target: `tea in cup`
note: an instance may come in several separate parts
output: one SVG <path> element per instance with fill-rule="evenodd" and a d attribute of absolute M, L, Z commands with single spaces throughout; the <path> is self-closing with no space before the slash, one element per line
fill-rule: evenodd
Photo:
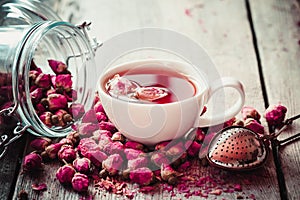
<path fill-rule="evenodd" d="M 98 92 L 105 111 L 109 119 L 113 122 L 120 132 L 129 139 L 140 142 L 146 145 L 153 145 L 163 141 L 172 140 L 184 136 L 191 128 L 198 127 L 204 127 L 219 124 L 235 116 L 240 110 L 244 104 L 245 96 L 242 84 L 238 80 L 231 78 L 223 78 L 211 84 L 207 80 L 204 73 L 198 68 L 188 63 L 173 60 L 155 59 L 145 59 L 120 64 L 109 69 L 101 74 Z M 215 92 L 226 87 L 234 88 L 238 93 L 238 98 L 234 105 L 225 111 L 221 111 L 212 117 L 200 116 L 204 107 Z"/>

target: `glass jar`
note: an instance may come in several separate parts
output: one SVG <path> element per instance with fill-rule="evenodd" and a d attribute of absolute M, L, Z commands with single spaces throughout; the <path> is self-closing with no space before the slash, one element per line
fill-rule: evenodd
<path fill-rule="evenodd" d="M 48 59 L 61 61 L 67 65 L 67 70 L 71 73 L 72 79 L 72 89 L 77 92 L 77 98 L 67 104 L 78 103 L 83 104 L 86 111 L 90 108 L 94 97 L 96 79 L 94 58 L 95 48 L 94 44 L 91 44 L 86 31 L 88 24 L 85 23 L 79 27 L 66 22 L 62 22 L 57 15 L 44 5 L 36 1 L 29 1 L 17 0 L 15 1 L 5 1 L 0 4 L 0 100 L 0 115 L 3 126 L 8 121 L 16 120 L 13 136 L 6 135 L 2 135 L 0 139 L 0 147 L 5 149 L 0 153 L 0 157 L 4 153 L 10 143 L 20 137 L 25 130 L 35 135 L 41 136 L 56 137 L 64 136 L 71 131 L 71 123 L 67 126 L 46 126 L 40 119 L 37 113 L 36 108 L 31 99 L 30 90 L 30 82 L 29 73 L 32 68 L 32 62 L 41 69 L 44 74 L 55 75 L 48 63 Z"/>

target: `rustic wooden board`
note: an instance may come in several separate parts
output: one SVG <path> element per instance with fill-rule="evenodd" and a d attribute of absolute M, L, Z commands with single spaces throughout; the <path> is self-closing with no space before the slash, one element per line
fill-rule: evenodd
<path fill-rule="evenodd" d="M 299 61 L 300 55 L 300 7 L 300 2 L 292 0 L 283 1 L 273 0 L 267 1 L 251 1 L 251 8 L 253 16 L 256 35 L 257 33 L 258 44 L 268 97 L 271 105 L 280 102 L 288 107 L 288 111 L 287 116 L 292 116 L 300 113 L 300 103 L 299 99 L 300 95 L 299 85 L 300 81 L 300 65 Z M 299 165 L 300 163 L 300 154 L 299 156 L 300 144 L 298 140 L 296 142 L 280 148 L 280 158 L 285 179 L 289 199 L 300 199 L 300 193 L 299 189 L 300 183 L 299 179 L 300 173 Z M 283 139 L 294 134 L 299 132 L 300 128 L 300 122 L 298 119 L 290 129 L 282 134 L 278 139 Z"/>
<path fill-rule="evenodd" d="M 113 0 L 91 1 L 93 0 L 81 1 L 60 1 L 55 5 L 63 19 L 67 20 L 71 19 L 73 23 L 78 23 L 84 20 L 89 20 L 93 22 L 92 33 L 102 40 L 105 40 L 118 33 L 141 27 L 147 27 L 151 26 L 169 28 L 182 33 L 192 38 L 203 46 L 214 61 L 217 69 L 222 76 L 233 76 L 243 81 L 246 93 L 246 104 L 254 106 L 262 112 L 264 108 L 257 63 L 254 49 L 252 41 L 252 34 L 249 25 L 245 3 L 244 1 L 230 1 L 168 0 L 161 1 L 157 0 L 148 1 L 144 0 L 127 1 Z M 210 195 L 210 198 L 223 199 L 236 199 L 239 194 L 244 198 L 250 198 L 254 196 L 258 199 L 279 199 L 279 195 L 274 164 L 271 156 L 264 168 L 248 173 L 236 173 L 222 172 L 229 184 L 233 184 L 238 183 L 242 184 L 243 192 L 225 193 L 223 192 L 221 196 Z M 45 169 L 34 177 L 22 174 L 19 175 L 14 196 L 15 199 L 18 193 L 21 189 L 25 189 L 29 194 L 30 199 L 78 199 L 80 195 L 67 188 L 62 187 L 55 178 L 55 172 L 60 164 L 58 163 L 52 163 L 45 166 Z M 170 193 L 161 191 L 152 195 L 140 194 L 136 195 L 135 199 L 173 199 L 186 198 L 179 194 L 176 198 L 171 198 Z M 214 170 L 210 167 L 197 167 L 199 166 L 196 162 L 192 168 L 192 172 L 200 174 L 203 176 L 212 174 Z M 90 189 L 90 195 L 95 194 L 95 199 L 115 199 L 115 195 L 96 191 L 91 184 Z M 48 190 L 44 192 L 35 192 L 31 190 L 31 183 L 47 182 Z M 67 6 L 73 6 L 74 10 Z M 200 197 L 195 197 L 191 199 L 197 199 Z"/>

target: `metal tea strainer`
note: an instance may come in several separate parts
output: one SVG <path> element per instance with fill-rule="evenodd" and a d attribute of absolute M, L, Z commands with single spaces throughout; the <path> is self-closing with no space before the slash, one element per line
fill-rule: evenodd
<path fill-rule="evenodd" d="M 269 152 L 269 142 L 275 140 L 277 141 L 277 145 L 285 144 L 299 137 L 300 133 L 297 134 L 284 140 L 278 141 L 277 136 L 289 125 L 296 119 L 300 117 L 300 114 L 284 121 L 284 125 L 280 130 L 276 131 L 272 134 L 268 135 L 260 136 L 258 134 L 247 128 L 239 126 L 233 126 L 223 129 L 215 135 L 215 136 L 211 141 L 208 147 L 207 159 L 211 165 L 217 167 L 230 170 L 249 170 L 254 169 L 261 166 L 266 162 Z"/>

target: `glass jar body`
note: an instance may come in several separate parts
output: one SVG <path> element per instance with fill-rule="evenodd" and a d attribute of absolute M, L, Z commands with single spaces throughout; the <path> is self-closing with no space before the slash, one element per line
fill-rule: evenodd
<path fill-rule="evenodd" d="M 49 65 L 48 60 L 56 60 L 66 64 L 68 72 L 72 78 L 72 93 L 68 100 L 68 106 L 64 110 L 69 113 L 68 108 L 70 104 L 74 103 L 83 105 L 86 110 L 91 106 L 96 81 L 94 57 L 93 50 L 81 30 L 75 26 L 65 22 L 57 22 L 44 21 L 26 26 L 20 25 L 7 26 L 0 28 L 0 36 L 7 39 L 1 39 L 0 49 L 4 49 L 6 53 L 0 57 L 0 62 L 1 66 L 0 70 L 0 100 L 0 108 L 5 115 L 14 115 L 21 124 L 18 126 L 31 127 L 27 130 L 33 134 L 54 137 L 58 137 L 66 135 L 71 130 L 71 126 L 50 126 L 44 123 L 41 119 L 42 112 L 37 106 L 38 102 L 33 101 L 31 94 L 37 87 L 45 94 L 50 88 L 34 85 L 32 85 L 32 81 L 30 75 L 34 70 L 51 77 L 52 93 L 57 93 L 53 79 L 57 75 Z"/>

